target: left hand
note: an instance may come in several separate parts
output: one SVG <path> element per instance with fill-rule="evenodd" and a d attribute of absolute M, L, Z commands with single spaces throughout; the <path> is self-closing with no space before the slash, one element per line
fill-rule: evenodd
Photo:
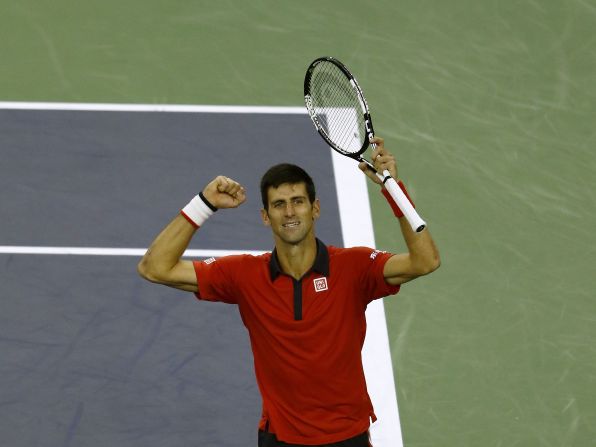
<path fill-rule="evenodd" d="M 397 180 L 397 163 L 394 156 L 384 147 L 384 140 L 379 137 L 375 137 L 370 140 L 371 144 L 375 144 L 376 148 L 372 152 L 372 161 L 375 168 L 381 175 L 384 170 L 388 170 L 392 177 Z M 382 183 L 375 173 L 370 170 L 364 162 L 359 163 L 359 168 L 373 181 L 378 184 Z"/>

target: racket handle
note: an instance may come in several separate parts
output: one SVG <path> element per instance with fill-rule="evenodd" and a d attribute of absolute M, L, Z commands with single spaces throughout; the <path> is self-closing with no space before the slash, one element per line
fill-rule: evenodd
<path fill-rule="evenodd" d="M 426 227 L 426 223 L 418 214 L 395 180 L 390 174 L 388 170 L 384 170 L 383 172 L 384 178 L 384 185 L 387 190 L 406 218 L 413 231 L 420 232 Z"/>

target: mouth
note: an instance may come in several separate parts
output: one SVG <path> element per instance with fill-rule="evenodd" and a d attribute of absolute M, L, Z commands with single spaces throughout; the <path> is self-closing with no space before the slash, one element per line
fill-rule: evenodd
<path fill-rule="evenodd" d="M 294 228 L 298 226 L 299 226 L 300 222 L 296 221 L 292 221 L 294 222 L 289 222 L 282 224 L 282 227 L 285 228 Z"/>

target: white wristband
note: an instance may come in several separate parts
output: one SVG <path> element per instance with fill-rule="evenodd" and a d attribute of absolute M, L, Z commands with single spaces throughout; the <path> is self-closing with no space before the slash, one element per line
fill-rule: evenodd
<path fill-rule="evenodd" d="M 197 228 L 204 224 L 207 219 L 214 214 L 215 210 L 204 201 L 200 194 L 194 197 L 181 211 L 181 214 L 192 224 Z"/>

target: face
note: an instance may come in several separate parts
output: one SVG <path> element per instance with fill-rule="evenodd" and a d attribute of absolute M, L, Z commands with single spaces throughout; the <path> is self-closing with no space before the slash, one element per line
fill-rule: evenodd
<path fill-rule="evenodd" d="M 320 210 L 320 205 L 317 198 L 312 204 L 308 197 L 307 191 L 304 183 L 291 184 L 285 183 L 276 188 L 270 187 L 268 191 L 268 210 L 261 210 L 262 219 L 265 224 L 271 227 L 276 242 L 281 241 L 286 243 L 295 245 L 301 242 L 309 236 L 314 236 L 314 221 L 319 218 Z"/>

